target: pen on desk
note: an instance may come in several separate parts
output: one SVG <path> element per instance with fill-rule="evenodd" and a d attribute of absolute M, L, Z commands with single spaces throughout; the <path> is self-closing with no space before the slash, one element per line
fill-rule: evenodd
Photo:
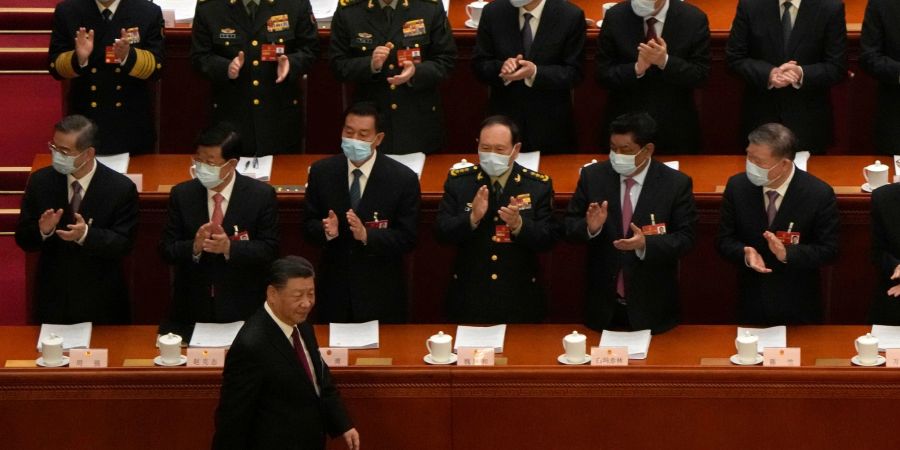
<path fill-rule="evenodd" d="M 249 167 L 250 163 L 250 160 L 247 160 L 245 163 L 245 169 L 244 167 L 245 172 Z"/>
<path fill-rule="evenodd" d="M 253 159 L 253 167 L 254 169 L 258 169 L 258 157 L 255 156 Z"/>

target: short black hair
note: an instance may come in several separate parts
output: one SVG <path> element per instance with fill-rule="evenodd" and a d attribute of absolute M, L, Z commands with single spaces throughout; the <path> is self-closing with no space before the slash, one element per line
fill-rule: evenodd
<path fill-rule="evenodd" d="M 70 115 L 63 118 L 54 125 L 54 130 L 65 134 L 78 133 L 76 141 L 76 150 L 84 150 L 96 144 L 97 126 L 93 121 L 82 115 Z"/>
<path fill-rule="evenodd" d="M 315 276 L 315 272 L 311 263 L 305 258 L 298 256 L 291 255 L 279 259 L 273 262 L 271 266 L 268 284 L 278 289 L 283 289 L 291 278 L 310 278 Z"/>
<path fill-rule="evenodd" d="M 613 120 L 609 127 L 609 131 L 610 135 L 622 135 L 631 134 L 634 142 L 642 147 L 655 142 L 657 130 L 657 125 L 655 120 L 647 112 L 633 112 L 620 115 Z"/>
<path fill-rule="evenodd" d="M 195 146 L 216 147 L 221 147 L 222 153 L 222 158 L 227 161 L 233 159 L 239 159 L 242 154 L 242 144 L 240 136 L 235 127 L 231 123 L 225 122 L 219 122 L 201 132 L 198 136 L 195 142 Z"/>
<path fill-rule="evenodd" d="M 375 120 L 375 131 L 380 132 L 384 131 L 384 125 L 383 118 L 375 103 L 366 101 L 364 102 L 357 102 L 348 107 L 344 113 L 344 123 L 346 123 L 346 118 L 350 115 L 362 117 L 373 117 Z"/>
<path fill-rule="evenodd" d="M 506 127 L 510 131 L 512 143 L 513 146 L 521 141 L 521 132 L 516 122 L 507 116 L 503 115 L 492 115 L 483 120 L 479 128 L 479 136 L 481 131 L 488 127 L 498 125 Z"/>
<path fill-rule="evenodd" d="M 753 144 L 766 146 L 770 148 L 773 156 L 780 158 L 785 158 L 793 161 L 798 150 L 799 142 L 795 134 L 788 128 L 783 125 L 776 123 L 768 123 L 759 126 L 748 135 L 748 141 Z"/>

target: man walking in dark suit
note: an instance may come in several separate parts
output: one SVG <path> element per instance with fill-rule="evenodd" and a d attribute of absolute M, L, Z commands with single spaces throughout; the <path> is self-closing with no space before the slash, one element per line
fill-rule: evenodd
<path fill-rule="evenodd" d="M 350 450 L 360 450 L 359 434 L 352 424 L 326 365 L 320 355 L 314 329 L 307 318 L 316 301 L 313 266 L 302 257 L 289 256 L 273 262 L 263 306 L 241 328 L 226 356 L 219 406 L 216 411 L 216 428 L 212 448 L 216 450 L 285 449 L 324 450 L 326 441 L 325 434 L 342 437 Z"/>
<path fill-rule="evenodd" d="M 896 154 L 900 148 L 900 3 L 889 0 L 869 0 L 865 13 L 860 41 L 861 48 L 860 67 L 879 81 L 877 104 L 877 111 L 875 117 L 875 140 L 877 152 L 888 154 Z"/>
<path fill-rule="evenodd" d="M 240 125 L 239 131 L 243 141 L 243 156 L 300 153 L 303 125 L 300 93 L 300 80 L 310 69 L 318 54 L 317 26 L 308 0 L 199 0 L 192 28 L 191 60 L 194 67 L 211 82 L 213 98 L 211 108 L 212 123 L 227 122 Z"/>
<path fill-rule="evenodd" d="M 656 124 L 647 113 L 630 113 L 619 117 L 610 125 L 610 160 L 584 167 L 566 215 L 566 231 L 570 239 L 588 244 L 586 322 L 589 327 L 600 330 L 615 327 L 634 330 L 651 329 L 653 333 L 662 333 L 678 324 L 678 260 L 694 245 L 697 217 L 691 178 L 653 159 Z"/>
<path fill-rule="evenodd" d="M 158 75 L 163 63 L 163 20 L 160 7 L 146 0 L 66 0 L 59 3 L 55 9 L 49 51 L 49 67 L 51 75 L 60 80 L 70 80 L 67 103 L 68 113 L 84 115 L 97 123 L 98 131 L 95 146 L 97 155 L 105 155 L 129 152 L 133 154 L 150 153 L 155 151 L 156 132 L 152 109 L 149 81 Z"/>
<path fill-rule="evenodd" d="M 49 148 L 53 158 L 53 165 L 35 171 L 30 178 L 23 197 L 15 236 L 18 246 L 29 252 L 40 252 L 37 274 L 34 290 L 37 322 L 67 324 L 89 321 L 99 324 L 124 324 L 130 321 L 128 285 L 123 272 L 122 261 L 130 252 L 134 244 L 138 217 L 138 197 L 136 187 L 131 180 L 96 161 L 94 143 L 98 128 L 86 116 L 67 116 L 57 123 Z"/>
<path fill-rule="evenodd" d="M 170 321 L 161 326 L 162 333 L 174 330 L 187 337 L 195 322 L 227 323 L 247 319 L 264 299 L 268 265 L 278 256 L 278 232 L 277 203 L 274 189 L 268 184 L 239 174 L 235 169 L 240 154 L 241 137 L 226 124 L 219 124 L 201 133 L 197 140 L 197 149 L 193 157 L 195 179 L 178 184 L 171 191 L 167 222 L 159 244 L 159 251 L 166 262 L 174 266 L 173 299 Z"/>
<path fill-rule="evenodd" d="M 900 277 L 900 212 L 900 184 L 890 184 L 879 188 L 873 191 L 871 201 L 872 235 L 872 257 L 878 276 L 878 285 L 870 314 L 870 321 L 875 324 L 900 325 Z"/>
<path fill-rule="evenodd" d="M 312 165 L 305 194 L 304 233 L 308 240 L 323 248 L 320 270 L 319 297 L 321 301 L 320 320 L 331 322 L 361 322 L 375 320 L 391 323 L 401 323 L 407 321 L 407 281 L 404 273 L 403 256 L 415 247 L 420 190 L 417 176 L 413 171 L 376 150 L 385 137 L 377 110 L 372 103 L 360 103 L 350 107 L 345 115 L 341 146 L 343 153 L 318 161 Z"/>
<path fill-rule="evenodd" d="M 583 11 L 577 6 L 564 0 L 500 0 L 489 3 L 484 9 L 479 24 L 473 59 L 473 67 L 476 78 L 490 87 L 488 115 L 500 114 L 512 118 L 523 131 L 522 152 L 540 151 L 546 153 L 576 152 L 575 132 L 571 91 L 581 79 L 586 25 Z"/>
<path fill-rule="evenodd" d="M 546 315 L 546 300 L 538 281 L 538 253 L 550 249 L 557 236 L 557 228 L 553 216 L 553 188 L 550 178 L 514 163 L 521 146 L 519 128 L 506 116 L 491 116 L 482 123 L 478 145 L 480 165 L 451 170 L 444 186 L 444 194 L 436 220 L 437 235 L 441 241 L 458 245 L 459 249 L 447 298 L 451 320 L 458 322 L 493 323 L 522 322 L 540 322 Z"/>
<path fill-rule="evenodd" d="M 779 124 L 764 124 L 749 134 L 747 152 L 747 172 L 731 176 L 723 194 L 720 225 L 716 241 L 717 250 L 724 258 L 739 268 L 738 322 L 767 325 L 818 323 L 822 317 L 819 269 L 837 257 L 839 218 L 835 195 L 831 186 L 793 165 L 793 159 L 798 147 L 797 139 L 790 130 Z"/>
<path fill-rule="evenodd" d="M 632 0 L 618 4 L 605 13 L 598 42 L 597 59 L 597 79 L 609 92 L 604 131 L 614 119 L 624 113 L 647 111 L 659 125 L 654 151 L 669 154 L 684 154 L 697 153 L 701 147 L 699 120 L 693 97 L 694 90 L 707 79 L 710 63 L 709 46 L 710 36 L 707 15 L 698 8 L 678 0 Z M 605 132 L 600 142 L 608 142 L 608 136 Z"/>
<path fill-rule="evenodd" d="M 794 132 L 799 141 L 799 150 L 822 154 L 831 142 L 832 113 L 829 95 L 830 87 L 844 79 L 847 71 L 846 48 L 846 26 L 843 1 L 838 0 L 740 0 L 727 45 L 726 56 L 729 67 L 746 81 L 742 112 L 742 129 L 747 133 L 759 126 L 771 122 L 783 124 Z"/>
<path fill-rule="evenodd" d="M 333 73 L 339 81 L 353 84 L 353 97 L 355 102 L 368 101 L 375 103 L 383 115 L 385 136 L 379 148 L 380 152 L 389 154 L 434 153 L 442 148 L 444 139 L 443 114 L 439 89 L 439 83 L 448 78 L 454 67 L 457 51 L 451 27 L 440 0 L 341 0 L 332 22 L 329 56 Z"/>

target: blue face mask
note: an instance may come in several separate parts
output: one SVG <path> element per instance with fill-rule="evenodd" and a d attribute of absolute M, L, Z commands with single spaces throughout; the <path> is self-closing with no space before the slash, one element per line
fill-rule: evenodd
<path fill-rule="evenodd" d="M 492 152 L 478 151 L 480 166 L 489 177 L 498 177 L 508 170 L 510 166 L 510 155 L 504 155 Z"/>
<path fill-rule="evenodd" d="M 68 175 L 82 168 L 86 164 L 86 160 L 82 162 L 82 164 L 77 167 L 75 165 L 76 160 L 81 154 L 73 156 L 64 155 L 58 151 L 52 151 L 52 166 L 57 172 L 64 175 Z"/>
<path fill-rule="evenodd" d="M 208 164 L 201 162 L 195 161 L 194 166 L 194 171 L 197 178 L 205 188 L 212 189 L 220 185 L 224 181 L 221 177 L 221 167 Z"/>
<path fill-rule="evenodd" d="M 350 138 L 342 137 L 341 147 L 344 154 L 351 162 L 357 162 L 366 161 L 372 154 L 372 142 L 358 140 Z"/>
<path fill-rule="evenodd" d="M 746 162 L 746 174 L 751 183 L 761 187 L 769 184 L 769 173 L 771 169 L 765 169 L 753 163 L 748 159 Z"/>
<path fill-rule="evenodd" d="M 514 7 L 518 8 L 523 7 L 532 1 L 533 0 L 510 0 L 510 2 Z"/>

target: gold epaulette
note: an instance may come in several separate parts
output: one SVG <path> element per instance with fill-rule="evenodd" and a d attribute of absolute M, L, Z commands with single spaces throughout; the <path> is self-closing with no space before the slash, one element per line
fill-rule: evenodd
<path fill-rule="evenodd" d="M 478 165 L 469 166 L 457 169 L 450 169 L 450 177 L 456 177 L 465 175 L 469 175 L 478 173 L 480 169 Z"/>
<path fill-rule="evenodd" d="M 522 173 L 531 178 L 545 183 L 550 180 L 550 176 L 534 171 L 532 171 L 526 168 L 522 168 Z"/>

